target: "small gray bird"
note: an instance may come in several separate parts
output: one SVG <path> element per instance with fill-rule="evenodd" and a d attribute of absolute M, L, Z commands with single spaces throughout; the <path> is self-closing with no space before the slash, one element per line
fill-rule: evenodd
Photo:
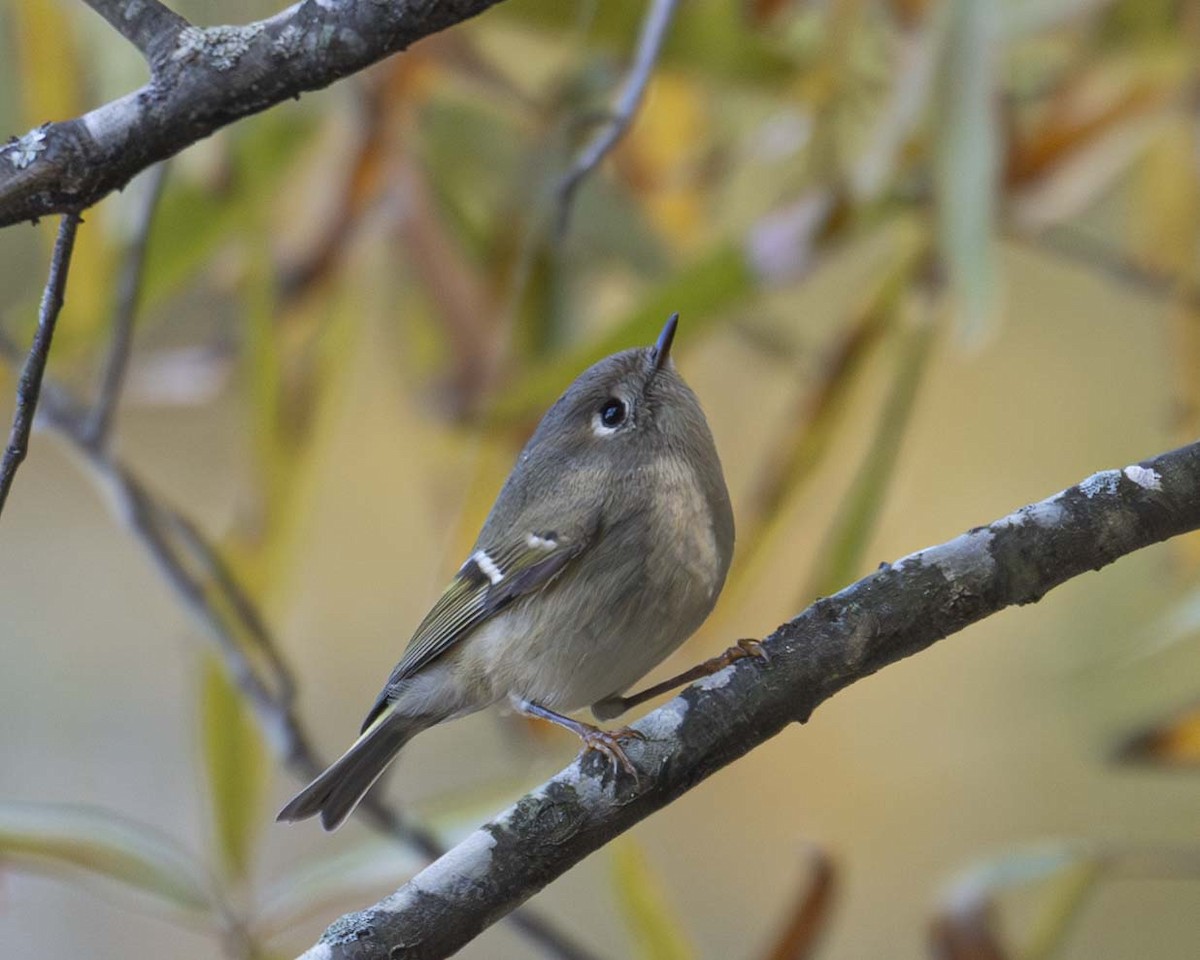
<path fill-rule="evenodd" d="M 715 444 L 697 399 L 669 358 L 678 317 L 673 315 L 653 347 L 627 350 L 600 361 L 582 373 L 544 416 L 503 487 L 467 560 L 417 629 L 348 751 L 282 809 L 278 820 L 298 820 L 320 814 L 324 829 L 333 830 L 344 821 L 400 749 L 421 730 L 506 700 L 523 713 L 555 722 L 579 734 L 586 752 L 594 749 L 637 776 L 619 741 L 639 736 L 628 728 L 609 732 L 563 715 L 589 705 L 598 719 L 610 719 L 643 700 L 756 651 L 743 646 L 636 696 L 623 693 L 685 641 L 707 617 L 722 589 L 733 550 L 735 524 Z"/>

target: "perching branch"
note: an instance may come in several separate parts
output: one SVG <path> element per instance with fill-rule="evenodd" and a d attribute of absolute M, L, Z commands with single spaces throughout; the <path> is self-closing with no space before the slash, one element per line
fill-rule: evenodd
<path fill-rule="evenodd" d="M 600 756 L 579 760 L 476 832 L 384 901 L 334 922 L 303 960 L 424 960 L 449 956 L 487 927 L 592 852 L 794 722 L 804 722 L 821 702 L 853 683 L 1011 605 L 1034 603 L 1055 586 L 1143 547 L 1200 528 L 1200 442 L 1125 468 L 1098 473 L 1061 493 L 952 540 L 889 564 L 834 596 L 821 599 L 762 641 L 771 661 L 748 658 L 696 684 L 634 725 L 647 739 L 626 747 L 641 776 L 615 778 Z"/>
<path fill-rule="evenodd" d="M 610 114 L 602 128 L 580 153 L 558 187 L 558 221 L 557 230 L 560 237 L 566 233 L 576 193 L 584 180 L 616 145 L 629 127 L 641 103 L 650 77 L 679 0 L 651 0 L 651 6 L 643 23 L 633 64 Z"/>
<path fill-rule="evenodd" d="M 95 0 L 90 4 L 154 61 L 151 83 L 73 120 L 45 124 L 0 147 L 0 227 L 50 214 L 84 209 L 127 183 L 137 173 L 239 119 L 348 76 L 425 37 L 481 13 L 500 0 L 438 0 L 434 2 L 379 2 L 375 0 L 340 0 L 336 3 L 304 0 L 270 18 L 243 26 L 196 27 L 185 25 L 160 4 L 129 0 Z"/>
<path fill-rule="evenodd" d="M 64 301 L 64 295 L 79 217 L 75 212 L 63 216 L 54 247 L 49 274 L 40 304 L 38 325 L 33 341 L 19 377 L 13 421 L 8 442 L 0 462 L 0 512 L 4 508 L 16 471 L 25 458 L 56 323 Z"/>

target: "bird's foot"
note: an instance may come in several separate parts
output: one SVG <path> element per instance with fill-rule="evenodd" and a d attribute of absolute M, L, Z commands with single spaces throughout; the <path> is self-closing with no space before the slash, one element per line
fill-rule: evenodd
<path fill-rule="evenodd" d="M 622 746 L 622 740 L 633 740 L 646 741 L 645 735 L 639 731 L 626 727 L 611 731 L 581 723 L 581 728 L 577 732 L 583 744 L 581 758 L 590 752 L 596 752 L 606 757 L 615 771 L 618 767 L 622 768 L 638 782 L 637 771 Z"/>
<path fill-rule="evenodd" d="M 636 769 L 628 757 L 622 744 L 621 740 L 646 740 L 645 734 L 627 727 L 611 731 L 565 716 L 532 701 L 514 698 L 513 705 L 523 714 L 547 720 L 571 731 L 579 737 L 583 745 L 580 760 L 590 752 L 598 752 L 608 760 L 613 769 L 622 768 L 631 775 L 637 784 L 638 778 Z"/>
<path fill-rule="evenodd" d="M 714 666 L 713 673 L 717 671 L 731 665 L 739 660 L 751 657 L 759 659 L 766 663 L 770 663 L 770 655 L 759 640 L 751 638 L 744 638 L 739 640 L 722 654 L 710 661 Z"/>

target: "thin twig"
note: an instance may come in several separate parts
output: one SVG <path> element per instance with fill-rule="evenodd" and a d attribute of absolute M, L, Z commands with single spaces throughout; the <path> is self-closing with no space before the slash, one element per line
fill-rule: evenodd
<path fill-rule="evenodd" d="M 106 445 L 111 431 L 112 421 L 128 365 L 133 327 L 139 301 L 149 233 L 162 191 L 167 165 L 165 161 L 148 170 L 140 205 L 135 213 L 132 242 L 129 247 L 118 283 L 116 303 L 113 314 L 110 344 L 102 369 L 96 400 L 83 425 L 84 441 L 90 445 Z"/>
<path fill-rule="evenodd" d="M 102 17 L 119 33 L 139 50 L 153 70 L 157 68 L 175 44 L 180 33 L 190 25 L 186 19 L 172 11 L 158 0 L 83 0 L 86 4 Z"/>
<path fill-rule="evenodd" d="M 1179 293 L 1179 285 L 1177 278 L 1138 263 L 1133 256 L 1096 237 L 1077 229 L 1059 228 L 1020 238 L 1029 245 L 1080 265 L 1132 290 L 1163 301 Z"/>
<path fill-rule="evenodd" d="M 643 23 L 633 64 L 606 124 L 580 153 L 558 186 L 558 210 L 557 233 L 560 239 L 564 236 L 568 227 L 575 195 L 584 180 L 616 145 L 629 127 L 642 101 L 650 75 L 656 63 L 666 34 L 678 4 L 678 0 L 651 0 L 650 8 Z"/>
<path fill-rule="evenodd" d="M 77 227 L 80 221 L 79 213 L 69 213 L 62 218 L 54 247 L 49 274 L 40 305 L 38 327 L 19 378 L 13 422 L 8 443 L 0 463 L 0 512 L 4 508 L 16 471 L 25 458 L 54 331 L 64 300 L 64 294 Z"/>
<path fill-rule="evenodd" d="M 215 547 L 200 532 L 191 519 L 175 509 L 162 512 L 163 518 L 180 541 L 201 565 L 220 596 L 225 600 L 245 635 L 268 664 L 275 683 L 273 698 L 279 704 L 289 709 L 295 698 L 296 685 L 290 666 L 283 658 L 260 613 L 228 564 Z"/>

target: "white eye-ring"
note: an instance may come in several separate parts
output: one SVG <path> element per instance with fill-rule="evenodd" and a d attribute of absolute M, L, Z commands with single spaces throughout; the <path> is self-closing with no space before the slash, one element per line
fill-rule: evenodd
<path fill-rule="evenodd" d="M 608 397 L 593 417 L 592 428 L 595 434 L 602 437 L 609 436 L 618 431 L 625 423 L 628 417 L 629 408 L 625 401 L 617 397 Z"/>

